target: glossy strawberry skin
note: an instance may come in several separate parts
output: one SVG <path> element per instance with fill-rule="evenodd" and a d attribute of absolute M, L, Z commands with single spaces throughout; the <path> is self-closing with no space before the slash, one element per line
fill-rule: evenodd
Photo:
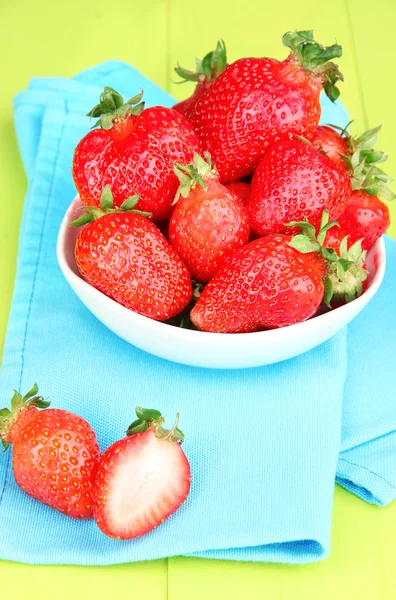
<path fill-rule="evenodd" d="M 230 182 L 251 174 L 268 146 L 276 141 L 298 135 L 310 139 L 319 122 L 320 114 L 319 96 L 321 87 L 320 81 L 310 76 L 290 58 L 282 62 L 266 58 L 243 58 L 229 65 L 200 99 L 190 117 L 204 151 L 209 152 L 223 182 Z"/>
<path fill-rule="evenodd" d="M 252 332 L 266 328 L 279 328 L 306 320 L 316 313 L 322 300 L 324 291 L 322 263 L 318 261 L 316 255 L 303 254 L 288 245 L 292 236 L 280 235 L 269 235 L 249 243 L 229 257 L 203 291 L 191 313 L 191 320 L 199 329 L 210 332 L 227 333 L 235 333 Z"/>
<path fill-rule="evenodd" d="M 208 282 L 223 263 L 226 257 L 235 250 L 248 242 L 250 230 L 247 212 L 238 198 L 233 194 L 215 178 L 210 178 L 205 181 L 207 187 L 206 191 L 199 185 L 195 186 L 186 198 L 180 197 L 175 206 L 169 225 L 169 240 L 186 265 L 193 279 L 200 282 Z"/>
<path fill-rule="evenodd" d="M 119 207 L 125 199 L 137 193 L 141 196 L 136 208 L 143 211 L 151 212 L 153 221 L 167 220 L 171 213 L 173 200 L 179 184 L 172 167 L 176 161 L 186 164 L 192 160 L 194 152 L 200 152 L 200 146 L 191 125 L 184 116 L 172 109 L 161 107 L 153 107 L 145 110 L 138 116 L 131 115 L 115 120 L 110 130 L 95 129 L 86 134 L 76 147 L 73 160 L 73 177 L 82 202 L 88 206 L 99 205 L 101 195 L 105 186 L 109 185 L 113 194 L 115 207 Z"/>
<path fill-rule="evenodd" d="M 93 514 L 91 494 L 99 460 L 100 452 L 94 431 L 85 420 L 69 412 L 58 409 L 35 410 L 35 415 L 32 419 L 33 412 L 29 408 L 28 417 L 18 424 L 23 426 L 13 433 L 13 454 L 12 458 L 13 470 L 16 482 L 21 489 L 34 498 L 71 517 L 82 519 L 92 518 Z"/>
<path fill-rule="evenodd" d="M 89 224 L 80 231 L 75 248 L 75 257 L 80 273 L 92 286 L 124 306 L 154 320 L 165 320 L 177 314 L 190 302 L 192 294 L 192 286 L 189 273 L 180 258 L 155 225 L 139 214 L 120 213 L 105 215 Z"/>
<path fill-rule="evenodd" d="M 244 205 L 246 204 L 250 189 L 250 185 L 243 181 L 237 181 L 226 184 L 227 189 L 238 197 Z"/>
<path fill-rule="evenodd" d="M 301 221 L 305 216 L 315 228 L 319 227 L 323 208 L 329 209 L 329 220 L 337 219 L 344 209 L 351 195 L 351 184 L 348 175 L 329 158 L 310 145 L 298 140 L 288 140 L 272 145 L 266 152 L 258 165 L 253 177 L 247 204 L 252 230 L 259 235 L 266 235 L 270 233 L 289 233 L 290 229 L 284 225 L 292 221 Z"/>
<path fill-rule="evenodd" d="M 311 143 L 318 149 L 322 149 L 330 159 L 332 159 L 340 168 L 346 172 L 349 172 L 349 168 L 346 162 L 341 155 L 349 157 L 351 156 L 347 138 L 342 135 L 330 126 L 318 126 L 311 139 Z"/>
<path fill-rule="evenodd" d="M 213 82 L 213 80 L 205 79 L 198 82 L 192 95 L 189 97 L 173 106 L 173 109 L 182 114 L 189 119 L 198 101 L 205 92 L 209 89 Z"/>
<path fill-rule="evenodd" d="M 377 239 L 385 233 L 390 224 L 390 215 L 387 206 L 375 196 L 371 196 L 362 190 L 355 190 L 352 193 L 349 201 L 345 209 L 338 219 L 339 228 L 334 227 L 329 230 L 326 236 L 326 245 L 337 250 L 343 238 L 348 234 L 348 247 L 362 238 L 362 249 L 366 250 L 370 249 Z"/>
<path fill-rule="evenodd" d="M 110 537 L 120 539 L 130 539 L 144 535 L 159 525 L 178 509 L 188 496 L 191 482 L 190 465 L 180 445 L 176 442 L 170 442 L 156 439 L 152 428 L 147 431 L 124 438 L 116 442 L 105 451 L 101 458 L 95 481 L 93 493 L 94 516 L 98 526 L 104 534 Z M 135 490 L 133 495 L 129 490 L 128 507 L 132 510 L 140 510 L 138 517 L 128 524 L 127 514 L 124 520 L 116 512 L 118 502 L 112 502 L 112 495 L 118 493 L 116 487 L 120 485 L 121 478 L 118 469 L 124 464 L 128 466 L 128 461 L 141 460 L 144 466 L 144 454 L 152 451 L 153 445 L 164 445 L 163 453 L 170 453 L 169 459 L 171 467 L 166 487 L 166 495 L 162 490 L 158 490 L 158 497 L 154 497 L 156 490 L 146 499 L 143 486 Z M 169 457 L 165 457 L 161 468 L 157 474 L 142 471 L 145 477 L 146 490 L 156 478 L 158 482 L 162 477 L 168 474 L 164 471 L 169 470 L 167 462 Z M 152 463 L 151 470 L 157 467 Z"/>

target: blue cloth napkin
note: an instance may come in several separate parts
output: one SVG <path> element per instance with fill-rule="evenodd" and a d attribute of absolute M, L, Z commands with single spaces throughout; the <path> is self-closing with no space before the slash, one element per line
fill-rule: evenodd
<path fill-rule="evenodd" d="M 93 317 L 72 292 L 59 270 L 54 252 L 60 222 L 75 193 L 71 175 L 72 150 L 91 125 L 84 114 L 94 105 L 104 84 L 111 85 L 128 98 L 142 87 L 147 104 L 173 105 L 173 99 L 131 67 L 113 60 L 68 80 L 58 78 L 36 79 L 15 99 L 15 123 L 21 154 L 29 181 L 21 230 L 16 282 L 0 377 L 0 391 L 4 406 L 14 387 L 26 392 L 38 380 L 41 392 L 52 399 L 52 406 L 75 411 L 95 427 L 102 450 L 121 437 L 133 417 L 135 405 L 147 405 L 160 409 L 170 424 L 179 410 L 186 439 L 183 447 L 191 463 L 193 478 L 190 496 L 181 509 L 156 530 L 137 540 L 119 541 L 106 538 L 92 521 L 75 521 L 26 496 L 15 484 L 11 468 L 11 452 L 0 455 L 0 558 L 30 563 L 56 563 L 101 565 L 183 555 L 251 561 L 302 563 L 323 559 L 329 552 L 334 480 L 370 503 L 384 505 L 396 497 L 396 409 L 391 376 L 395 358 L 396 243 L 387 239 L 388 269 L 381 291 L 349 328 L 314 350 L 292 360 L 262 368 L 228 371 L 192 368 L 156 358 L 120 340 Z M 343 124 L 349 119 L 341 104 L 332 105 L 323 99 L 323 120 Z"/>

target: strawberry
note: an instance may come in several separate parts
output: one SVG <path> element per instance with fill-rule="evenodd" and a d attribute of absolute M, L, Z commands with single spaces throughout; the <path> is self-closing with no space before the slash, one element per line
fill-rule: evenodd
<path fill-rule="evenodd" d="M 348 245 L 351 245 L 360 239 L 363 250 L 368 250 L 383 233 L 384 235 L 390 224 L 390 215 L 387 206 L 376 196 L 372 196 L 361 190 L 355 190 L 352 194 L 350 199 L 344 211 L 338 219 L 340 228 L 331 229 L 326 236 L 326 245 L 333 248 L 338 249 L 340 243 L 345 236 L 348 236 Z"/>
<path fill-rule="evenodd" d="M 348 138 L 340 133 L 330 126 L 322 125 L 324 126 L 318 126 L 311 138 L 311 142 L 316 148 L 320 149 L 342 169 L 349 173 L 349 168 L 346 161 L 344 160 L 343 156 L 349 156 L 350 152 Z"/>
<path fill-rule="evenodd" d="M 342 48 L 336 44 L 326 48 L 314 41 L 312 30 L 284 34 L 283 43 L 292 50 L 289 57 L 282 62 L 268 58 L 245 58 L 238 60 L 227 67 L 198 101 L 190 117 L 204 151 L 209 151 L 217 168 L 222 182 L 237 180 L 252 173 L 266 149 L 273 142 L 296 135 L 310 139 L 319 122 L 320 112 L 319 94 L 323 86 L 330 99 L 335 100 L 339 94 L 335 84 L 342 76 L 335 64 L 327 61 L 342 54 Z"/>
<path fill-rule="evenodd" d="M 178 187 L 178 181 L 172 167 L 176 161 L 187 163 L 192 160 L 194 152 L 200 152 L 199 143 L 190 124 L 184 116 L 172 109 L 157 106 L 143 110 L 145 105 L 140 102 L 142 93 L 125 103 L 122 97 L 110 87 L 105 87 L 99 103 L 87 115 L 100 118 L 95 125 L 101 125 L 100 129 L 94 129 L 84 136 L 75 149 L 73 160 L 73 177 L 82 202 L 87 205 L 99 205 L 101 194 L 105 186 L 110 186 L 116 207 L 120 206 L 124 199 L 135 194 L 140 194 L 138 208 L 152 213 L 152 220 L 157 221 L 165 220 L 170 216 L 173 200 Z"/>
<path fill-rule="evenodd" d="M 193 279 L 200 282 L 208 282 L 231 252 L 247 243 L 250 231 L 247 212 L 239 199 L 220 183 L 217 172 L 211 163 L 210 155 L 206 155 L 207 162 L 196 154 L 192 163 L 186 166 L 176 164 L 175 169 L 180 181 L 180 187 L 176 197 L 177 201 L 169 223 L 169 240 L 185 263 Z"/>
<path fill-rule="evenodd" d="M 318 227 L 323 209 L 328 207 L 330 219 L 337 219 L 344 209 L 351 195 L 351 184 L 348 175 L 330 159 L 310 144 L 299 140 L 286 140 L 272 145 L 261 159 L 253 177 L 247 202 L 252 230 L 259 235 L 287 232 L 284 224 L 290 221 L 300 221 L 305 215 L 314 227 Z"/>
<path fill-rule="evenodd" d="M 127 431 L 127 437 L 116 442 L 105 451 L 101 458 L 95 481 L 93 496 L 94 504 L 94 516 L 101 531 L 109 537 L 120 539 L 134 538 L 145 534 L 159 525 L 180 507 L 189 494 L 191 479 L 189 463 L 181 447 L 184 436 L 178 428 L 178 414 L 175 425 L 170 431 L 163 428 L 164 419 L 158 411 L 136 407 L 138 419 L 131 424 Z"/>
<path fill-rule="evenodd" d="M 250 189 L 250 185 L 246 182 L 242 181 L 236 181 L 225 184 L 229 191 L 236 195 L 240 199 L 244 205 L 246 204 Z"/>
<path fill-rule="evenodd" d="M 101 208 L 96 207 L 85 207 L 88 212 L 69 224 L 73 226 L 87 225 L 79 232 L 75 248 L 75 258 L 78 269 L 87 282 L 100 291 L 122 305 L 147 317 L 162 321 L 170 318 L 179 313 L 190 302 L 192 295 L 192 286 L 189 273 L 178 255 L 156 226 L 145 217 L 146 213 L 135 210 L 134 206 L 140 201 L 138 196 L 127 199 L 118 210 L 114 209 L 110 188 L 106 186 L 100 201 Z"/>
<path fill-rule="evenodd" d="M 290 223 L 292 227 L 300 226 L 302 232 L 294 237 L 283 234 L 271 234 L 251 242 L 229 257 L 204 289 L 191 312 L 191 320 L 196 327 L 204 331 L 223 333 L 234 333 L 251 332 L 266 328 L 273 329 L 301 322 L 313 316 L 322 302 L 329 305 L 333 298 L 351 300 L 362 292 L 362 282 L 366 275 L 361 262 L 365 255 L 355 249 L 355 259 L 340 257 L 333 250 L 322 247 L 327 230 L 336 224 L 328 221 L 328 211 L 322 213 L 321 227 L 316 237 L 314 226 L 306 221 Z"/>
<path fill-rule="evenodd" d="M 335 162 L 344 168 L 350 174 L 353 192 L 342 214 L 338 218 L 340 229 L 332 229 L 327 233 L 326 244 L 338 250 L 341 242 L 348 235 L 348 246 L 353 244 L 361 238 L 363 249 L 369 249 L 374 243 L 387 229 L 390 223 L 390 218 L 387 206 L 380 200 L 378 196 L 388 201 L 396 198 L 389 185 L 393 180 L 376 166 L 386 161 L 387 157 L 384 153 L 373 148 L 376 142 L 380 126 L 369 130 L 356 138 L 347 133 L 347 127 L 338 133 L 336 126 L 328 127 L 318 127 L 313 139 L 312 144 L 324 151 Z"/>
<path fill-rule="evenodd" d="M 316 313 L 321 303 L 324 293 L 324 284 L 318 265 L 311 262 L 310 256 L 300 255 L 299 251 L 289 246 L 291 235 L 273 234 L 253 241 L 234 253 L 217 272 L 201 294 L 191 313 L 191 319 L 195 326 L 204 331 L 224 333 L 234 333 L 251 332 L 266 328 L 278 328 L 308 319 Z"/>
<path fill-rule="evenodd" d="M 188 118 L 189 118 L 198 100 L 210 87 L 214 81 L 227 65 L 226 47 L 223 40 L 219 40 L 214 51 L 207 54 L 202 61 L 196 58 L 196 73 L 183 68 L 178 65 L 175 69 L 176 73 L 183 79 L 180 83 L 191 81 L 196 83 L 195 90 L 191 96 L 173 106 L 173 108 Z"/>
<path fill-rule="evenodd" d="M 84 419 L 70 412 L 59 409 L 48 409 L 49 402 L 37 394 L 39 389 L 36 384 L 24 397 L 15 391 L 11 404 L 11 411 L 7 409 L 0 410 L 0 438 L 6 450 L 9 444 L 13 445 L 12 465 L 16 482 L 21 489 L 32 497 L 69 516 L 79 519 L 91 518 L 93 514 L 91 494 L 99 460 L 100 452 L 94 431 Z M 39 411 L 40 407 L 46 410 Z"/>

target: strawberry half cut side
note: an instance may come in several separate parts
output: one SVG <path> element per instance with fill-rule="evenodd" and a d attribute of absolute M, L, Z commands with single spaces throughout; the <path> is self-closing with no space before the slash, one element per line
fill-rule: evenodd
<path fill-rule="evenodd" d="M 162 523 L 179 508 L 188 496 L 191 481 L 190 466 L 181 446 L 184 436 L 178 428 L 178 414 L 175 424 L 170 431 L 163 428 L 164 419 L 158 411 L 137 407 L 136 412 L 138 419 L 132 423 L 127 432 L 127 437 L 118 441 L 105 451 L 101 459 L 95 482 L 94 493 L 94 515 L 100 529 L 109 537 L 120 539 L 129 539 L 144 535 Z"/>

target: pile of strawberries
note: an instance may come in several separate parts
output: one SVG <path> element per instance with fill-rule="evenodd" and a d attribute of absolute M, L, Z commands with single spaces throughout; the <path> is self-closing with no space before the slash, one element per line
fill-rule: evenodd
<path fill-rule="evenodd" d="M 73 178 L 86 211 L 71 224 L 81 228 L 75 248 L 76 263 L 82 276 L 93 286 L 126 307 L 152 319 L 210 332 L 239 333 L 286 326 L 312 318 L 323 304 L 330 308 L 354 299 L 364 291 L 366 252 L 390 225 L 388 208 L 378 197 L 389 200 L 394 197 L 388 186 L 391 180 L 377 165 L 387 158 L 374 148 L 379 128 L 373 129 L 356 138 L 334 126 L 318 126 L 321 112 L 319 98 L 322 88 L 333 102 L 339 97 L 337 82 L 343 78 L 333 59 L 343 54 L 338 43 L 326 48 L 315 41 L 311 30 L 286 33 L 282 41 L 291 51 L 284 61 L 267 58 L 242 58 L 228 65 L 223 41 L 199 63 L 196 74 L 177 66 L 177 74 L 197 84 L 192 96 L 171 109 L 158 106 L 145 109 L 141 93 L 127 102 L 114 90 L 106 86 L 99 102 L 88 115 L 98 119 L 93 129 L 78 143 L 73 160 Z"/>

